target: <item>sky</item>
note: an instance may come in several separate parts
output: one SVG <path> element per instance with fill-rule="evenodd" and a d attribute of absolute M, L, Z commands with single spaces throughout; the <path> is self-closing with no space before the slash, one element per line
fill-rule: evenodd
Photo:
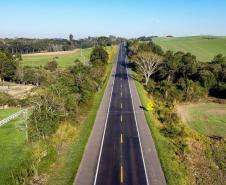
<path fill-rule="evenodd" d="M 133 37 L 158 35 L 159 36 L 171 35 L 176 36 L 207 35 L 226 35 L 226 0 L 0 0 L 0 38 L 24 37 L 37 38 L 67 38 L 71 32 L 75 38 L 82 38 L 90 36 L 114 35 L 129 38 Z"/>

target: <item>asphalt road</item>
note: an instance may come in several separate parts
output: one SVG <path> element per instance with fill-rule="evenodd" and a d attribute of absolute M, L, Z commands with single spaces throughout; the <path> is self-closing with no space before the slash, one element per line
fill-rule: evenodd
<path fill-rule="evenodd" d="M 121 46 L 117 63 L 115 78 L 112 94 L 110 106 L 105 130 L 103 136 L 103 141 L 101 146 L 100 153 L 97 164 L 96 174 L 95 176 L 94 185 L 121 185 L 119 184 L 128 185 L 148 185 L 146 171 L 140 144 L 140 141 L 131 97 L 125 60 L 126 56 L 126 52 L 125 47 Z"/>

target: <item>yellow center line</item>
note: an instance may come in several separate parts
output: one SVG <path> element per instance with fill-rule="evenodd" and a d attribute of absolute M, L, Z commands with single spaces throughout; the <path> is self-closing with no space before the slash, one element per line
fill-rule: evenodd
<path fill-rule="evenodd" d="M 124 179 L 124 178 L 123 175 L 124 177 L 123 170 L 123 166 L 121 164 L 120 173 L 120 182 L 123 183 Z"/>
<path fill-rule="evenodd" d="M 121 133 L 120 141 L 122 145 L 123 142 L 123 135 Z"/>

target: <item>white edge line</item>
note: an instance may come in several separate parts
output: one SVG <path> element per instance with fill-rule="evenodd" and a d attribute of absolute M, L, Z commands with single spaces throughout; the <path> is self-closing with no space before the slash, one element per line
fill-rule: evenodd
<path fill-rule="evenodd" d="M 103 146 L 105 135 L 107 125 L 109 113 L 111 103 L 113 91 L 114 84 L 115 80 L 115 75 L 114 78 L 111 90 L 110 100 L 109 102 L 107 114 L 105 122 L 104 130 L 102 138 L 100 151 L 99 153 L 98 162 L 96 170 L 94 182 L 93 184 L 96 185 L 97 177 L 99 169 L 100 161 L 102 153 Z M 116 72 L 118 63 L 117 65 L 116 63 L 116 67 L 115 74 Z M 118 61 L 118 56 L 117 58 L 117 63 Z M 120 47 L 119 50 L 120 52 Z"/>
<path fill-rule="evenodd" d="M 140 140 L 140 136 L 137 122 L 136 113 L 134 107 L 134 105 L 131 91 L 129 79 L 128 73 L 127 66 L 126 67 L 127 76 L 130 92 L 130 96 L 132 101 L 132 105 L 135 119 L 137 132 L 138 134 L 139 143 L 140 145 L 142 158 L 144 166 L 145 173 L 147 184 L 148 185 L 149 185 L 149 182 L 147 174 L 146 165 L 144 159 L 144 157 L 142 149 L 142 145 Z"/>

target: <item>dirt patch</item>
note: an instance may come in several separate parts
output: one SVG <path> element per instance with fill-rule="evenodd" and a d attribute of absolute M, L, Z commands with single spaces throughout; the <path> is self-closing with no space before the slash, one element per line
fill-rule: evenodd
<path fill-rule="evenodd" d="M 207 114 L 215 115 L 219 116 L 223 116 L 226 115 L 226 107 L 225 109 L 221 108 L 214 108 L 216 109 L 211 109 L 207 111 Z"/>
<path fill-rule="evenodd" d="M 73 49 L 75 50 L 65 51 L 51 52 L 44 52 L 38 53 L 26 54 L 21 55 L 25 57 L 28 56 L 47 56 L 58 55 L 62 55 L 75 53 L 79 51 L 81 49 Z"/>
<path fill-rule="evenodd" d="M 181 118 L 182 122 L 186 123 L 188 120 L 189 119 L 189 115 L 187 109 L 190 105 L 191 106 L 192 105 L 184 104 L 180 104 L 182 105 L 178 105 L 177 108 L 177 113 L 180 118 Z"/>
<path fill-rule="evenodd" d="M 43 185 L 47 183 L 48 178 L 49 177 L 45 174 L 38 176 L 34 179 L 29 182 L 29 185 Z"/>
<path fill-rule="evenodd" d="M 0 92 L 6 93 L 14 97 L 14 98 L 18 98 L 18 99 L 22 98 L 36 86 L 30 85 L 25 85 L 10 83 L 6 83 L 8 84 L 1 85 L 0 88 Z"/>

